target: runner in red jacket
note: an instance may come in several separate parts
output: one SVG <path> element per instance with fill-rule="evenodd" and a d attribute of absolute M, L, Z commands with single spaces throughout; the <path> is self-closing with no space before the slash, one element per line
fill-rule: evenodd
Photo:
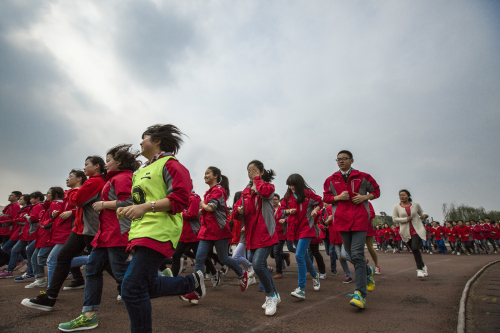
<path fill-rule="evenodd" d="M 350 302 L 351 305 L 361 308 L 365 308 L 366 302 L 366 292 L 374 290 L 375 284 L 373 277 L 374 273 L 374 269 L 366 264 L 364 253 L 364 248 L 370 221 L 370 215 L 369 206 L 367 200 L 372 200 L 380 197 L 380 190 L 378 185 L 374 178 L 369 174 L 352 169 L 351 166 L 354 161 L 352 153 L 346 150 L 342 150 L 337 155 L 337 162 L 340 169 L 331 176 L 327 178 L 324 184 L 324 200 L 333 205 L 333 225 L 336 230 L 340 231 L 342 236 L 344 245 L 355 267 L 355 273 L 356 289 Z"/>
<path fill-rule="evenodd" d="M 10 203 L 4 207 L 0 216 L 0 244 L 5 245 L 9 239 L 12 232 L 12 227 L 13 223 L 11 222 L 15 219 L 20 207 L 18 201 L 22 193 L 18 191 L 14 191 L 9 195 L 8 199 Z"/>
<path fill-rule="evenodd" d="M 293 174 L 288 177 L 287 181 L 288 189 L 282 202 L 281 207 L 283 214 L 287 218 L 288 226 L 287 232 L 292 235 L 296 247 L 296 251 L 295 255 L 298 267 L 298 287 L 290 295 L 305 300 L 306 273 L 309 272 L 313 278 L 313 286 L 314 290 L 320 290 L 320 282 L 319 275 L 314 268 L 307 252 L 312 239 L 317 237 L 314 218 L 323 205 L 322 198 L 316 194 L 307 184 L 302 176 L 298 174 Z"/>
<path fill-rule="evenodd" d="M 493 233 L 493 227 L 491 224 L 491 220 L 489 217 L 485 217 L 484 222 L 482 225 L 483 234 L 485 239 L 486 246 L 488 241 L 492 246 L 495 254 L 499 252 L 498 251 L 495 241 L 494 242 L 495 237 Z M 480 219 L 481 223 L 482 219 Z"/>

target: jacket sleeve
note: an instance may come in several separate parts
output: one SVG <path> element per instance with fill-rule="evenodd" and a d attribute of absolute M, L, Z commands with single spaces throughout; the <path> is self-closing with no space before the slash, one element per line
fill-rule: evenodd
<path fill-rule="evenodd" d="M 124 177 L 116 178 L 116 177 L 112 179 L 112 186 L 114 187 L 117 199 L 116 200 L 116 205 L 119 209 L 119 207 L 125 207 L 133 205 L 133 200 L 131 195 L 132 183 L 132 177 Z"/>
<path fill-rule="evenodd" d="M 376 215 L 373 207 L 371 203 L 369 201 L 368 204 L 369 202 L 370 216 L 370 220 L 374 218 L 375 218 Z"/>
<path fill-rule="evenodd" d="M 101 191 L 104 182 L 97 179 L 93 179 L 91 178 L 83 183 L 83 184 L 73 196 L 72 194 L 69 200 L 71 205 L 76 206 L 81 206 L 94 197 L 94 196 Z"/>
<path fill-rule="evenodd" d="M 335 194 L 336 195 L 337 195 L 335 190 L 333 186 L 332 178 L 331 176 L 327 178 L 324 184 L 324 190 L 323 197 L 323 201 L 330 204 L 336 204 L 334 201 Z"/>
<path fill-rule="evenodd" d="M 223 191 L 219 188 L 214 188 L 211 193 L 211 197 L 209 202 L 207 203 L 206 204 L 215 210 L 217 207 L 224 204 L 225 200 Z"/>
<path fill-rule="evenodd" d="M 372 176 L 368 174 L 365 174 L 364 177 L 367 181 L 368 182 L 367 187 L 367 192 L 374 195 L 374 199 L 379 198 L 380 196 L 380 188 L 378 184 Z"/>
<path fill-rule="evenodd" d="M 288 213 L 287 215 L 286 211 L 288 208 L 286 203 L 284 199 L 283 200 L 282 199 L 280 203 L 280 207 L 279 209 L 281 210 L 282 218 L 286 218 L 285 219 L 288 217 Z"/>
<path fill-rule="evenodd" d="M 319 206 L 322 207 L 323 205 L 323 201 L 321 197 L 315 193 L 313 191 L 309 190 L 309 195 L 310 199 L 309 201 L 309 205 L 311 205 L 315 207 Z"/>
<path fill-rule="evenodd" d="M 398 223 L 408 223 L 407 218 L 399 216 L 399 210 L 397 205 L 395 205 L 393 209 L 393 220 Z"/>
<path fill-rule="evenodd" d="M 184 211 L 189 205 L 189 200 L 192 189 L 192 184 L 189 172 L 181 163 L 173 159 L 169 159 L 166 163 L 163 169 L 163 175 L 167 188 L 167 197 L 170 201 L 172 210 L 169 213 L 173 215 Z"/>
<path fill-rule="evenodd" d="M 40 213 L 41 213 L 43 209 L 43 205 L 39 205 L 37 204 L 31 211 L 28 217 L 28 221 L 31 223 L 38 223 L 40 219 Z"/>
<path fill-rule="evenodd" d="M 16 217 L 20 209 L 20 206 L 16 204 L 17 205 L 13 205 L 13 207 L 8 214 L 9 216 L 9 220 L 13 221 Z"/>
<path fill-rule="evenodd" d="M 232 214 L 232 218 L 235 220 L 240 220 L 241 218 L 240 214 L 238 213 L 238 209 L 242 204 L 243 197 L 240 197 L 234 205 L 233 208 Z"/>
<path fill-rule="evenodd" d="M 423 216 L 425 214 L 423 210 L 419 204 L 417 202 L 416 204 L 417 213 L 419 216 Z"/>
<path fill-rule="evenodd" d="M 259 177 L 255 177 L 254 180 L 256 187 L 256 192 L 262 197 L 266 199 L 268 199 L 272 197 L 275 191 L 275 187 L 273 184 L 265 182 Z"/>
<path fill-rule="evenodd" d="M 198 217 L 201 199 L 200 197 L 193 195 L 190 198 L 189 202 L 189 206 L 187 210 L 182 213 L 184 218 L 189 219 L 193 219 Z"/>

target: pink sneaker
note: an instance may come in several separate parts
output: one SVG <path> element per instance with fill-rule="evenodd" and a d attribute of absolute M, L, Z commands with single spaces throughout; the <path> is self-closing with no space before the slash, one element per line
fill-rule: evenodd
<path fill-rule="evenodd" d="M 376 266 L 378 267 L 375 267 L 375 271 L 374 274 L 380 275 L 381 274 L 380 267 Z"/>
<path fill-rule="evenodd" d="M 239 279 L 240 289 L 242 292 L 246 290 L 248 288 L 249 284 L 248 274 L 245 270 L 243 276 L 238 278 Z"/>
<path fill-rule="evenodd" d="M 13 277 L 13 273 L 10 271 L 5 270 L 1 273 L 0 274 L 0 279 L 11 278 Z"/>

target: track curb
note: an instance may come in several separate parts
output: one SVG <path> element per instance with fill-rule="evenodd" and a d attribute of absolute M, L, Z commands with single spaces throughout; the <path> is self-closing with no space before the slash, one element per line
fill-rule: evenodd
<path fill-rule="evenodd" d="M 480 269 L 466 284 L 461 297 L 458 315 L 457 333 L 466 333 L 466 305 L 469 292 L 472 285 L 483 272 L 489 267 L 495 264 L 500 262 L 500 260 L 496 260 L 487 264 Z"/>

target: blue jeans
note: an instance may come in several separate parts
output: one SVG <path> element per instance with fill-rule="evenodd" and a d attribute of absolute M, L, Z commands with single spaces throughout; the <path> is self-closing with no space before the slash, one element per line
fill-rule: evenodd
<path fill-rule="evenodd" d="M 63 248 L 64 244 L 56 244 L 52 249 L 47 259 L 47 264 L 48 280 L 49 286 L 52 279 L 52 276 L 55 270 L 57 263 L 57 257 L 61 249 Z M 89 256 L 79 256 L 81 257 L 76 257 L 72 259 L 71 264 L 71 271 L 74 279 L 83 279 L 82 275 L 78 273 L 81 266 L 85 265 L 88 261 Z M 73 269 L 77 267 L 79 269 Z"/>
<path fill-rule="evenodd" d="M 256 274 L 264 288 L 265 294 L 267 296 L 273 296 L 277 291 L 275 286 L 270 272 L 267 266 L 267 260 L 274 246 L 270 246 L 268 247 L 255 249 L 251 250 L 252 256 L 252 265 Z M 281 261 L 281 257 L 279 260 Z"/>
<path fill-rule="evenodd" d="M 351 277 L 351 273 L 346 261 L 350 261 L 350 259 L 343 245 L 344 244 L 331 244 L 330 246 L 331 252 L 333 248 L 334 250 L 335 248 L 334 252 L 339 255 L 339 260 L 343 269 L 345 275 Z"/>
<path fill-rule="evenodd" d="M 28 263 L 28 272 L 32 273 L 31 264 L 31 260 L 28 252 L 26 248 L 29 242 L 25 241 L 18 241 L 11 249 L 10 253 L 10 257 L 8 266 L 6 270 L 9 271 L 13 271 L 19 261 L 20 257 L 25 252 L 26 256 Z M 7 243 L 3 246 L 7 245 L 8 241 Z M 33 243 L 33 247 L 34 249 L 34 245 Z"/>
<path fill-rule="evenodd" d="M 441 254 L 445 254 L 447 252 L 447 248 L 446 247 L 443 239 L 437 241 L 436 242 L 441 253 Z"/>
<path fill-rule="evenodd" d="M 355 268 L 355 277 L 356 289 L 361 293 L 362 297 L 366 297 L 367 291 L 367 275 L 371 274 L 370 266 L 367 265 L 365 260 L 364 251 L 367 231 L 349 231 L 347 232 L 341 231 L 341 236 L 343 241 L 344 247 L 348 254 Z"/>
<path fill-rule="evenodd" d="M 136 246 L 134 255 L 125 274 L 122 284 L 122 299 L 124 302 L 129 316 L 132 333 L 152 332 L 152 309 L 150 299 L 163 296 L 183 295 L 195 291 L 195 281 L 193 276 L 189 275 L 185 277 L 158 277 L 158 268 L 165 259 L 164 255 L 156 251 L 146 247 L 140 246 Z"/>
<path fill-rule="evenodd" d="M 194 269 L 196 273 L 199 269 L 205 274 L 205 260 L 207 256 L 211 249 L 215 246 L 218 257 L 221 265 L 226 265 L 230 268 L 236 273 L 238 277 L 242 277 L 244 273 L 243 269 L 240 267 L 236 261 L 228 256 L 228 247 L 229 239 L 223 239 L 219 240 L 200 240 L 197 253 L 196 254 L 196 261 Z"/>
<path fill-rule="evenodd" d="M 45 276 L 44 267 L 46 265 L 47 259 L 53 247 L 43 247 L 41 248 L 36 248 L 33 253 L 32 258 L 32 265 L 35 277 L 38 278 L 43 277 Z"/>
<path fill-rule="evenodd" d="M 289 240 L 287 240 L 286 243 L 288 251 L 292 253 L 296 253 L 296 250 L 294 246 L 294 242 Z"/>
<path fill-rule="evenodd" d="M 312 239 L 311 237 L 307 237 L 294 242 L 296 246 L 296 250 L 295 254 L 298 267 L 298 287 L 303 291 L 305 291 L 306 281 L 306 275 L 308 271 L 311 275 L 311 276 L 316 277 L 317 273 L 311 261 L 307 251 L 309 247 L 310 243 Z"/>
<path fill-rule="evenodd" d="M 275 244 L 273 247 L 273 251 L 274 257 L 276 264 L 276 271 L 278 274 L 282 274 L 283 266 L 283 260 L 287 259 L 291 256 L 288 252 L 286 255 L 283 251 L 283 249 L 285 242 L 284 240 L 280 240 L 279 243 Z"/>
<path fill-rule="evenodd" d="M 243 268 L 244 270 L 248 271 L 250 264 L 251 264 L 247 259 L 245 255 L 246 251 L 246 244 L 244 243 L 239 243 L 236 248 L 233 252 L 232 259 L 236 260 Z"/>
<path fill-rule="evenodd" d="M 98 311 L 101 300 L 103 285 L 103 272 L 109 263 L 114 277 L 118 284 L 119 294 L 121 290 L 121 284 L 129 265 L 127 261 L 128 255 L 125 251 L 126 247 L 109 247 L 107 248 L 96 248 L 92 249 L 90 256 L 85 268 L 86 281 L 85 282 L 85 297 L 82 312 L 94 311 Z"/>
<path fill-rule="evenodd" d="M 336 257 L 335 255 L 331 253 L 331 249 L 328 232 L 327 231 L 325 239 L 323 240 L 326 254 L 330 257 L 330 267 L 331 271 L 336 270 Z"/>
<path fill-rule="evenodd" d="M 3 245 L 2 250 L 3 251 L 10 256 L 13 248 L 17 243 L 19 241 L 15 241 L 9 240 Z M 26 247 L 23 247 L 21 250 L 20 254 L 24 260 L 25 259 L 27 258 L 26 250 Z M 19 257 L 17 261 L 21 260 L 20 259 Z"/>

